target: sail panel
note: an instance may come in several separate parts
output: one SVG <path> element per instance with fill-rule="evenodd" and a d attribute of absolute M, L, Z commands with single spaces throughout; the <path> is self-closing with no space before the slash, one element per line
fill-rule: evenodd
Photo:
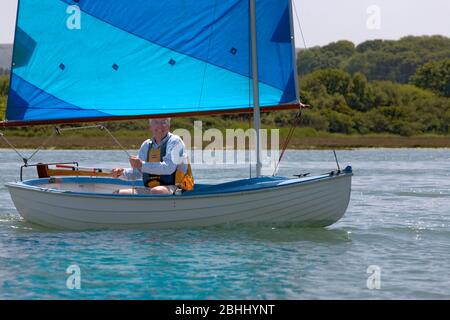
<path fill-rule="evenodd" d="M 158 1 L 80 0 L 76 2 L 67 0 L 20 0 L 16 31 L 12 75 L 6 118 L 10 121 L 28 121 L 135 116 L 229 110 L 251 107 L 252 103 L 249 34 L 248 0 L 205 1 L 175 0 Z M 295 84 L 292 80 L 293 70 L 292 43 L 286 41 L 290 36 L 290 21 L 286 21 L 289 0 L 257 0 L 257 17 L 261 106 L 270 106 L 296 101 Z M 70 29 L 67 24 L 72 18 L 68 5 L 78 4 L 80 11 L 80 29 Z"/>

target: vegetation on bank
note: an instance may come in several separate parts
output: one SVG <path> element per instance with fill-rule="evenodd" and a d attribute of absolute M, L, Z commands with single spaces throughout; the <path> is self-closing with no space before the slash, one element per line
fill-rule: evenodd
<path fill-rule="evenodd" d="M 357 46 L 348 41 L 341 41 L 324 46 L 299 51 L 298 60 L 302 101 L 314 107 L 304 112 L 303 125 L 304 129 L 298 131 L 293 140 L 303 137 L 326 137 L 330 138 L 342 135 L 357 137 L 372 135 L 387 137 L 395 136 L 412 137 L 422 136 L 431 137 L 445 136 L 449 135 L 450 113 L 450 39 L 442 36 L 431 37 L 407 37 L 397 41 L 387 41 L 379 40 L 367 41 Z M 251 126 L 252 120 L 249 115 L 226 116 L 173 119 L 173 128 L 193 129 L 193 120 L 203 120 L 203 129 L 247 128 Z M 146 121 L 108 122 L 108 128 L 115 131 L 115 136 L 140 139 L 148 134 Z M 282 138 L 286 135 L 296 113 L 295 111 L 282 111 L 263 114 L 262 118 L 263 126 L 267 128 L 281 128 Z M 30 137 L 50 134 L 52 129 L 48 127 L 8 129 L 8 135 Z M 0 115 L 4 114 L 8 84 L 8 77 L 3 75 L 0 79 Z M 106 135 L 100 129 L 67 133 L 67 134 L 88 137 Z"/>
<path fill-rule="evenodd" d="M 366 41 L 356 46 L 352 42 L 343 40 L 332 43 L 322 47 L 314 47 L 307 50 L 301 50 L 298 56 L 299 60 L 298 66 L 298 70 L 300 77 L 317 70 L 326 69 L 340 69 L 351 74 L 359 72 L 364 74 L 369 81 L 380 80 L 390 81 L 404 84 L 410 82 L 410 78 L 416 73 L 417 69 L 429 62 L 442 60 L 450 57 L 450 37 L 438 36 L 423 36 L 417 37 L 411 36 L 405 37 L 399 40 L 372 40 Z"/>

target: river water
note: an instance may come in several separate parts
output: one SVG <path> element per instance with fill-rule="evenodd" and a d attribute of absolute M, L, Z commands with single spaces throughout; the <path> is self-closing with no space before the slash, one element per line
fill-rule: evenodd
<path fill-rule="evenodd" d="M 142 230 L 73 232 L 44 229 L 23 221 L 15 209 L 4 183 L 17 180 L 20 166 L 17 155 L 12 151 L 2 149 L 0 153 L 0 299 L 450 299 L 450 149 L 361 149 L 337 152 L 341 167 L 351 164 L 354 170 L 351 201 L 344 218 L 332 226 L 323 229 L 253 227 L 221 227 L 185 230 Z M 82 166 L 114 167 L 127 164 L 125 153 L 118 151 L 42 151 L 36 155 L 34 161 L 79 161 Z M 332 151 L 288 151 L 278 174 L 287 176 L 303 172 L 320 173 L 336 169 Z M 215 182 L 247 177 L 249 168 L 193 168 L 198 182 Z M 80 276 L 78 282 L 71 282 L 66 272 L 69 266 L 77 266 Z M 24 177 L 35 177 L 34 172 L 27 170 Z M 72 287 L 80 282 L 80 289 Z"/>

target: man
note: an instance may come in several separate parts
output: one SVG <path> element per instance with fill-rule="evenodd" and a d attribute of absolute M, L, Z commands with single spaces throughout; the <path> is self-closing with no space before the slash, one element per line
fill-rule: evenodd
<path fill-rule="evenodd" d="M 179 188 L 183 178 L 192 179 L 189 184 L 193 184 L 193 180 L 190 167 L 187 163 L 185 153 L 185 146 L 182 140 L 179 136 L 170 133 L 170 118 L 165 118 L 161 119 L 149 119 L 150 128 L 153 134 L 153 138 L 145 141 L 142 145 L 137 156 L 132 156 L 129 160 L 132 167 L 128 169 L 120 168 L 113 169 L 111 177 L 132 180 L 143 179 L 145 188 L 123 189 L 115 191 L 116 193 L 123 194 L 132 194 L 136 193 L 143 194 L 150 194 L 169 195 L 174 193 Z"/>

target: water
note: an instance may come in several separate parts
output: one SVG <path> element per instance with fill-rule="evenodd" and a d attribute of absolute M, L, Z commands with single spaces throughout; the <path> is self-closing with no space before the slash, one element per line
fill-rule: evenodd
<path fill-rule="evenodd" d="M 15 210 L 4 183 L 17 180 L 19 163 L 15 153 L 0 149 L 0 299 L 284 299 L 450 299 L 450 150 L 418 149 L 362 149 L 337 152 L 342 166 L 352 164 L 355 173 L 350 205 L 344 218 L 329 228 L 317 229 L 254 227 L 194 229 L 190 230 L 152 230 L 73 232 L 50 230 L 32 225 L 22 220 Z M 280 171 L 281 176 L 305 172 L 322 173 L 335 168 L 332 151 L 288 151 Z M 110 167 L 127 164 L 123 152 L 119 151 L 45 151 L 37 155 L 36 161 L 80 161 L 81 165 Z M 194 168 L 197 180 L 203 182 L 221 181 L 248 176 L 248 168 L 206 169 Z M 68 290 L 66 268 L 75 264 L 81 269 L 81 290 Z M 380 289 L 368 289 L 367 279 L 379 274 L 366 273 L 370 265 L 379 270 Z M 34 172 L 27 170 L 24 176 L 33 178 Z"/>

